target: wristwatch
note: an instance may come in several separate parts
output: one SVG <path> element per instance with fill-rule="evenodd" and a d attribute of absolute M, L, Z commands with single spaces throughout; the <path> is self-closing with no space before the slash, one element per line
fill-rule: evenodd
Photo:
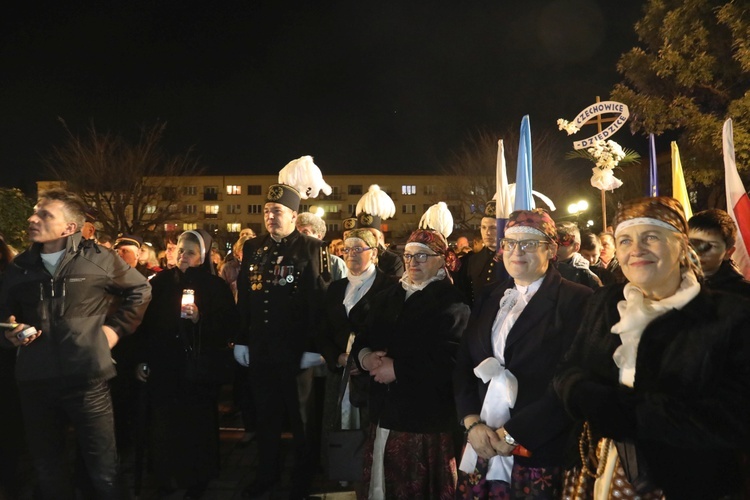
<path fill-rule="evenodd" d="M 505 441 L 508 445 L 513 446 L 517 446 L 518 443 L 516 441 L 507 431 L 505 431 L 504 438 Z"/>

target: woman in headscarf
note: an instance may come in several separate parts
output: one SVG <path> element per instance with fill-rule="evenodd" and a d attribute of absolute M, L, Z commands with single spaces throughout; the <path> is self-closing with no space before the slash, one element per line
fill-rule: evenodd
<path fill-rule="evenodd" d="M 360 369 L 368 371 L 371 378 L 369 397 L 371 429 L 365 452 L 364 487 L 361 496 L 369 498 L 429 499 L 452 498 L 455 493 L 456 471 L 452 434 L 457 426 L 451 381 L 459 341 L 469 316 L 469 309 L 459 291 L 453 286 L 445 266 L 449 248 L 445 239 L 439 232 L 421 229 L 412 233 L 407 242 L 403 256 L 406 269 L 400 282 L 387 288 L 373 298 L 366 326 L 356 339 L 352 351 Z"/>
<path fill-rule="evenodd" d="M 159 273 L 151 280 L 152 297 L 139 334 L 144 345 L 137 376 L 147 383 L 151 413 L 149 423 L 151 462 L 161 489 L 165 492 L 178 488 L 187 488 L 184 498 L 199 498 L 212 478 L 216 477 L 219 467 L 218 409 L 217 404 L 219 371 L 233 367 L 229 342 L 238 329 L 239 321 L 232 293 L 227 283 L 216 275 L 210 256 L 212 239 L 206 231 L 185 231 L 180 235 L 177 245 L 178 266 Z M 192 297 L 192 301 L 183 301 L 183 296 Z"/>
<path fill-rule="evenodd" d="M 670 197 L 653 197 L 624 202 L 614 217 L 616 256 L 628 283 L 605 287 L 593 295 L 580 330 L 555 379 L 555 387 L 571 414 L 585 421 L 579 444 L 580 460 L 578 469 L 570 474 L 571 494 L 578 498 L 711 498 L 739 498 L 741 475 L 738 461 L 739 451 L 748 449 L 750 430 L 750 309 L 742 298 L 710 292 L 702 286 L 699 260 L 688 244 L 688 228 L 680 202 Z"/>
<path fill-rule="evenodd" d="M 377 238 L 367 229 L 356 229 L 347 233 L 347 238 L 343 241 L 342 254 L 347 270 L 347 277 L 331 283 L 326 293 L 324 323 L 317 340 L 318 346 L 326 361 L 328 368 L 323 416 L 323 431 L 338 429 L 357 429 L 369 424 L 358 406 L 366 405 L 367 389 L 369 376 L 365 373 L 359 373 L 355 366 L 348 358 L 355 337 L 362 329 L 369 311 L 371 298 L 394 281 L 377 268 Z M 351 383 L 348 383 L 339 408 L 340 389 L 345 368 L 350 370 Z M 356 407 L 350 401 L 350 394 L 354 394 Z"/>
<path fill-rule="evenodd" d="M 544 209 L 515 211 L 510 215 L 501 244 L 503 264 L 511 279 L 487 287 L 476 300 L 470 321 L 462 340 L 454 377 L 458 415 L 465 429 L 467 444 L 460 464 L 458 498 L 516 498 L 559 499 L 562 491 L 565 449 L 572 422 L 550 386 L 555 368 L 571 344 L 579 326 L 585 304 L 592 292 L 590 288 L 565 280 L 551 263 L 557 251 L 557 235 L 555 223 Z"/>

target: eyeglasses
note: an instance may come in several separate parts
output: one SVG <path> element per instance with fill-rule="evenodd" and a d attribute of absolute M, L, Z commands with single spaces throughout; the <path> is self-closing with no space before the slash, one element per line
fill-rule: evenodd
<path fill-rule="evenodd" d="M 512 251 L 518 246 L 522 252 L 531 252 L 536 251 L 539 247 L 539 245 L 547 245 L 551 242 L 530 239 L 526 240 L 517 240 L 505 238 L 501 240 L 501 248 L 505 251 Z"/>
<path fill-rule="evenodd" d="M 371 247 L 345 247 L 341 250 L 343 254 L 348 255 L 351 251 L 355 254 L 360 254 L 364 252 L 365 251 L 370 250 L 373 248 Z"/>
<path fill-rule="evenodd" d="M 403 256 L 404 261 L 408 264 L 413 259 L 418 263 L 425 263 L 429 257 L 440 257 L 440 255 L 436 254 L 419 253 L 415 254 L 408 254 L 404 253 Z"/>

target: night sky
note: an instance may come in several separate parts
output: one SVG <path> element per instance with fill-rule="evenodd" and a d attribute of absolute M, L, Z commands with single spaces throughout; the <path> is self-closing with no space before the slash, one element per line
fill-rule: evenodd
<path fill-rule="evenodd" d="M 98 129 L 136 137 L 140 126 L 162 120 L 168 123 L 164 145 L 173 153 L 192 147 L 211 174 L 276 173 L 288 160 L 311 153 L 324 173 L 433 173 L 476 130 L 500 130 L 519 126 L 523 114 L 531 115 L 532 133 L 545 129 L 558 133 L 555 121 L 560 117 L 571 119 L 598 95 L 607 100 L 612 85 L 620 80 L 615 67 L 619 55 L 637 43 L 632 26 L 640 16 L 642 1 L 585 0 L 465 1 L 277 1 L 203 2 L 114 1 L 83 7 L 64 2 L 47 5 L 33 2 L 4 11 L 0 27 L 0 172 L 0 185 L 30 188 L 42 175 L 41 158 L 66 139 L 57 117 L 62 117 L 73 131 L 82 132 L 93 121 Z"/>

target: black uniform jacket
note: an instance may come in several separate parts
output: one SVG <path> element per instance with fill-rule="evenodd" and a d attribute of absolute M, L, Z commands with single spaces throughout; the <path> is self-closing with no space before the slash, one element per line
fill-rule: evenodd
<path fill-rule="evenodd" d="M 249 346 L 250 363 L 283 365 L 286 370 L 297 371 L 303 351 L 312 351 L 326 289 L 331 278 L 327 246 L 323 241 L 301 234 L 295 229 L 290 235 L 277 243 L 268 235 L 248 240 L 243 247 L 243 260 L 237 283 L 241 330 L 236 343 Z"/>

